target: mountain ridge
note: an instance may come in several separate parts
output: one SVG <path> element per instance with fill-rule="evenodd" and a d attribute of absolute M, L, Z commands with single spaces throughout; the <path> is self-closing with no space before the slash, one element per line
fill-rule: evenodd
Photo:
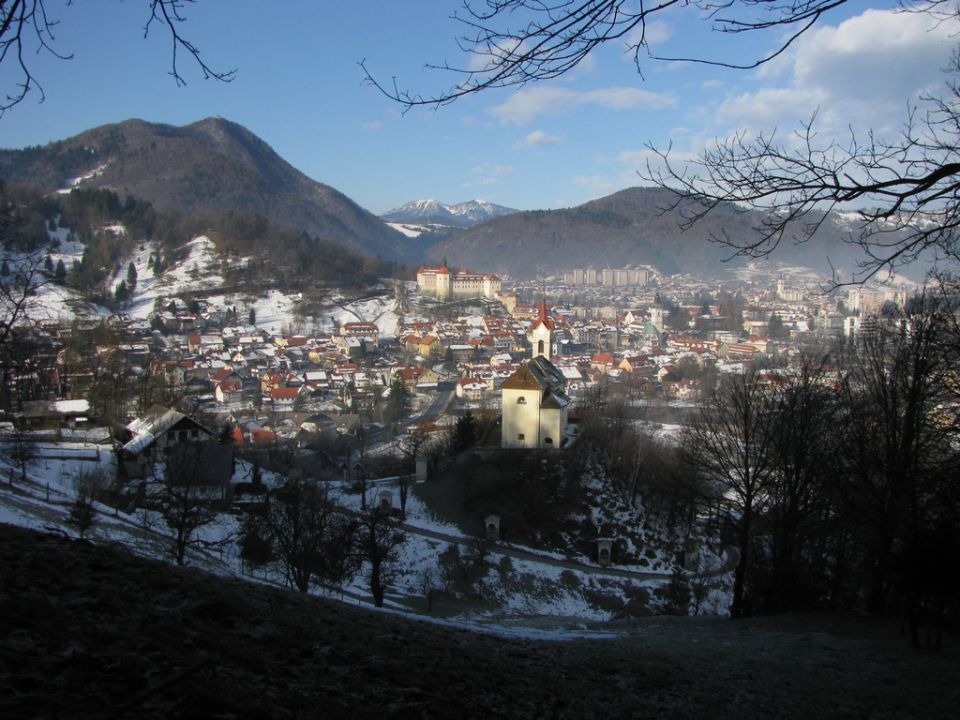
<path fill-rule="evenodd" d="M 238 123 L 214 116 L 181 127 L 135 119 L 90 129 L 67 139 L 21 150 L 0 150 L 0 177 L 9 182 L 32 185 L 47 193 L 58 192 L 71 184 L 110 189 L 122 196 L 127 195 L 148 201 L 160 209 L 188 213 L 234 210 L 257 213 L 279 226 L 295 227 L 315 236 L 384 258 L 411 261 L 419 258 L 418 247 L 408 238 L 390 227 L 335 188 L 308 177 L 279 156 L 267 143 Z"/>
<path fill-rule="evenodd" d="M 444 203 L 435 199 L 416 199 L 380 215 L 384 221 L 394 223 L 412 223 L 428 225 L 440 225 L 458 228 L 469 228 L 489 220 L 518 212 L 517 210 L 478 199 L 452 204 Z"/>
<path fill-rule="evenodd" d="M 619 267 L 649 265 L 666 274 L 685 273 L 715 274 L 719 268 L 744 266 L 751 259 L 737 255 L 734 248 L 717 240 L 721 238 L 739 242 L 758 238 L 763 215 L 756 211 L 747 211 L 732 204 L 721 204 L 693 224 L 684 220 L 701 208 L 693 199 L 680 199 L 669 189 L 634 186 L 572 208 L 519 212 L 494 219 L 440 239 L 429 249 L 428 260 L 437 261 L 445 256 L 451 263 L 527 278 L 583 267 Z M 773 258 L 783 263 L 803 265 L 827 274 L 855 266 L 858 255 L 855 246 L 843 241 L 850 236 L 850 227 L 831 215 L 813 238 L 801 244 L 784 240 Z"/>

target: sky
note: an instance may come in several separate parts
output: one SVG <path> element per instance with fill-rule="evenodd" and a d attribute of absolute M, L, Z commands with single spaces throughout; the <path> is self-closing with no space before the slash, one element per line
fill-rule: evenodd
<path fill-rule="evenodd" d="M 467 28 L 451 17 L 461 0 L 271 0 L 204 0 L 184 6 L 185 21 L 179 28 L 215 70 L 237 70 L 230 84 L 206 79 L 181 51 L 180 71 L 187 84 L 179 88 L 170 75 L 170 38 L 158 25 L 144 37 L 148 0 L 73 2 L 48 1 L 49 13 L 57 22 L 54 47 L 67 61 L 42 52 L 25 56 L 46 97 L 34 93 L 0 118 L 0 148 L 20 148 L 65 139 L 93 127 L 134 118 L 179 126 L 217 115 L 247 127 L 305 175 L 336 188 L 377 215 L 411 200 L 432 198 L 451 204 L 477 198 L 525 211 L 573 206 L 644 182 L 638 173 L 651 155 L 649 147 L 668 148 L 678 161 L 692 158 L 712 141 L 739 132 L 776 134 L 786 142 L 816 112 L 819 137 L 847 142 L 851 132 L 892 137 L 902 129 L 909 104 L 926 95 L 944 95 L 948 78 L 943 72 L 956 45 L 957 22 L 934 24 L 927 14 L 892 13 L 893 2 L 853 1 L 826 16 L 780 57 L 756 70 L 734 70 L 687 63 L 645 62 L 639 75 L 624 41 L 609 43 L 564 77 L 520 88 L 504 88 L 470 96 L 439 108 L 403 109 L 365 81 L 361 60 L 379 80 L 431 96 L 450 87 L 458 78 L 424 65 L 469 65 L 457 42 Z M 646 30 L 654 52 L 667 56 L 697 56 L 736 62 L 750 61 L 777 45 L 781 32 L 731 36 L 714 32 L 696 8 L 679 6 L 661 14 Z M 0 91 L 9 95 L 17 78 L 9 61 L 0 65 Z"/>

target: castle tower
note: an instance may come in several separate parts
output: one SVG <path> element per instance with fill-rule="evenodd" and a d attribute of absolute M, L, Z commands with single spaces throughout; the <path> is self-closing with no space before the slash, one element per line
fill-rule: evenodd
<path fill-rule="evenodd" d="M 448 301 L 451 297 L 451 283 L 449 270 L 446 265 L 446 259 L 444 258 L 443 265 L 437 269 L 436 280 L 436 298 Z"/>
<path fill-rule="evenodd" d="M 542 355 L 548 360 L 552 360 L 552 348 L 554 324 L 548 317 L 545 297 L 542 297 L 540 306 L 538 319 L 533 322 L 528 335 L 528 339 L 532 346 L 532 359 Z"/>

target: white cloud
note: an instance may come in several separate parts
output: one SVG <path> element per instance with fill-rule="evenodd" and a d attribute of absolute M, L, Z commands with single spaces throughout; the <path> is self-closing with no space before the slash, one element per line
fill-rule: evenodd
<path fill-rule="evenodd" d="M 514 173 L 513 167 L 508 165 L 486 163 L 482 163 L 471 168 L 471 174 L 478 175 L 491 175 L 500 177 Z"/>
<path fill-rule="evenodd" d="M 757 131 L 786 126 L 795 127 L 818 111 L 817 127 L 821 132 L 837 135 L 847 132 L 850 127 L 862 130 L 870 128 L 880 132 L 895 132 L 900 128 L 908 102 L 942 90 L 945 78 L 942 70 L 948 64 L 959 27 L 957 21 L 937 23 L 927 14 L 868 10 L 835 26 L 822 26 L 810 31 L 799 40 L 795 48 L 755 75 L 764 86 L 757 90 L 728 97 L 714 110 L 718 119 L 731 125 Z"/>
<path fill-rule="evenodd" d="M 581 187 L 585 188 L 592 198 L 605 196 L 624 188 L 615 180 L 601 175 L 595 174 L 587 176 L 577 176 L 573 178 L 573 183 Z"/>
<path fill-rule="evenodd" d="M 633 48 L 643 39 L 648 46 L 653 46 L 662 43 L 671 38 L 673 34 L 670 25 L 666 22 L 662 20 L 656 20 L 636 26 L 625 38 L 626 44 L 626 54 L 632 60 L 634 56 L 634 52 Z"/>
<path fill-rule="evenodd" d="M 470 169 L 470 174 L 473 179 L 465 183 L 463 187 L 482 186 L 488 186 L 496 184 L 500 179 L 513 173 L 514 171 L 513 167 L 509 165 L 495 164 L 485 162 L 475 166 Z"/>
<path fill-rule="evenodd" d="M 517 149 L 531 147 L 543 147 L 557 144 L 563 139 L 559 136 L 549 134 L 542 130 L 535 130 L 528 134 L 522 139 L 513 144 L 513 148 Z"/>
<path fill-rule="evenodd" d="M 362 123 L 361 127 L 366 130 L 373 132 L 378 132 L 382 130 L 384 126 L 381 121 L 371 121 Z"/>
<path fill-rule="evenodd" d="M 537 86 L 518 90 L 505 102 L 492 108 L 490 112 L 505 124 L 510 123 L 520 125 L 527 124 L 540 115 L 556 115 L 580 106 L 593 105 L 617 110 L 641 108 L 654 109 L 665 108 L 676 104 L 676 99 L 671 95 L 659 94 L 632 87 L 611 87 L 588 91 L 578 91 L 567 88 L 547 86 Z"/>
<path fill-rule="evenodd" d="M 523 44 L 518 40 L 504 40 L 502 47 L 494 47 L 488 52 L 474 52 L 470 53 L 467 67 L 469 71 L 477 73 L 484 73 L 496 70 L 503 61 L 507 57 L 523 51 Z"/>

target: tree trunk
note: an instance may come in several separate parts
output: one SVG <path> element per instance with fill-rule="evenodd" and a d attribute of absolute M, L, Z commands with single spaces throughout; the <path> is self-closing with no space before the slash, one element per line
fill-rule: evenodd
<path fill-rule="evenodd" d="M 733 595 L 730 611 L 731 618 L 738 618 L 746 615 L 743 602 L 746 570 L 748 565 L 752 508 L 747 502 L 741 520 L 739 538 L 739 554 L 738 563 L 735 570 L 734 580 Z"/>

